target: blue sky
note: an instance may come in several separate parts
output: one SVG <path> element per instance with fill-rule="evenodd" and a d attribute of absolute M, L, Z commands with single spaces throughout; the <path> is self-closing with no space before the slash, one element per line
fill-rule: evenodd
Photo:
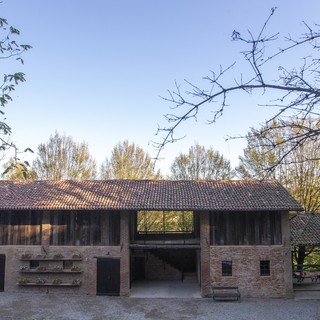
<path fill-rule="evenodd" d="M 231 41 L 231 33 L 235 29 L 245 33 L 248 29 L 258 31 L 272 8 L 277 5 L 278 9 L 270 25 L 270 33 L 281 31 L 283 35 L 297 35 L 304 31 L 302 21 L 307 21 L 311 25 L 319 22 L 320 1 L 262 1 L 164 0 L 160 1 L 98 0 L 59 0 L 51 1 L 29 0 L 4 0 L 0 7 L 2 16 L 21 31 L 20 42 L 31 44 L 34 48 L 24 56 L 25 65 L 13 67 L 26 73 L 27 82 L 19 86 L 14 94 L 14 101 L 6 107 L 6 117 L 13 130 L 12 141 L 22 148 L 29 147 L 36 151 L 39 144 L 48 141 L 50 135 L 56 131 L 72 136 L 75 141 L 88 143 L 91 154 L 101 163 L 110 154 L 113 147 L 120 141 L 126 139 L 139 145 L 153 157 L 157 153 L 150 142 L 161 138 L 155 135 L 158 126 L 167 125 L 162 115 L 171 112 L 169 104 L 159 97 L 166 96 L 167 89 L 174 89 L 174 80 L 183 85 L 184 78 L 196 84 L 206 86 L 202 78 L 212 71 L 218 71 L 220 65 L 226 66 L 237 60 L 241 60 L 241 44 Z M 176 134 L 187 138 L 165 148 L 161 156 L 165 158 L 157 166 L 167 173 L 169 165 L 180 152 L 186 152 L 194 142 L 216 149 L 235 165 L 246 143 L 240 140 L 225 142 L 227 135 L 245 134 L 251 126 L 257 126 L 270 115 L 270 110 L 257 106 L 258 100 L 254 97 L 240 95 L 231 98 L 232 103 L 218 123 L 208 126 L 205 120 L 211 115 L 208 106 L 199 116 L 197 122 L 191 121 L 179 128 Z M 239 63 L 239 70 L 246 67 Z"/>

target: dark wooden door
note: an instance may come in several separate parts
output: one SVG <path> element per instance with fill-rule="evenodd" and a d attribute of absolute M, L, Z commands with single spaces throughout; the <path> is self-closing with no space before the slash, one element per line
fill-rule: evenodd
<path fill-rule="evenodd" d="M 4 290 L 5 271 L 5 255 L 1 254 L 0 257 L 0 292 L 3 292 Z"/>
<path fill-rule="evenodd" d="M 101 295 L 118 296 L 120 293 L 120 259 L 98 258 L 97 263 L 97 295 Z"/>

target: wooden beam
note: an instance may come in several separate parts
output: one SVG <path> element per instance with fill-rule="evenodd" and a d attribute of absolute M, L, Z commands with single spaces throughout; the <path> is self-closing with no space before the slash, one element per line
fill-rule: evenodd
<path fill-rule="evenodd" d="M 135 249 L 200 249 L 200 245 L 190 244 L 179 244 L 181 245 L 175 244 L 130 244 L 130 248 Z"/>

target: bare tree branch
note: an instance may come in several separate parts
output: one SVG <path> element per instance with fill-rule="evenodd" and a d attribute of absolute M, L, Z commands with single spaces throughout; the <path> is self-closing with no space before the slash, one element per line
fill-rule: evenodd
<path fill-rule="evenodd" d="M 271 21 L 272 17 L 276 13 L 276 8 L 272 8 L 269 16 L 256 36 L 248 30 L 248 37 L 244 37 L 237 31 L 233 31 L 232 40 L 241 42 L 248 46 L 248 50 L 242 51 L 243 59 L 250 67 L 251 73 L 240 73 L 239 79 L 230 84 L 227 77 L 232 71 L 237 63 L 232 63 L 228 68 L 219 67 L 219 73 L 211 71 L 211 75 L 203 78 L 210 84 L 210 90 L 205 90 L 187 80 L 183 81 L 189 89 L 183 92 L 180 85 L 176 84 L 175 90 L 168 92 L 168 97 L 162 98 L 173 106 L 174 113 L 166 114 L 165 118 L 170 125 L 158 129 L 156 134 L 161 136 L 160 142 L 153 142 L 158 151 L 155 160 L 159 159 L 161 153 L 167 144 L 180 140 L 175 138 L 175 133 L 178 127 L 185 121 L 196 118 L 199 112 L 208 104 L 213 105 L 212 118 L 207 120 L 209 124 L 216 122 L 228 106 L 228 100 L 230 95 L 237 92 L 248 94 L 269 92 L 277 94 L 279 98 L 261 106 L 268 107 L 274 107 L 278 109 L 272 117 L 265 122 L 267 126 L 275 120 L 284 125 L 287 116 L 299 119 L 307 119 L 309 115 L 320 119 L 319 103 L 320 99 L 319 79 L 320 75 L 320 60 L 318 56 L 320 31 L 314 30 L 305 21 L 303 26 L 307 29 L 298 40 L 290 36 L 284 37 L 284 41 L 290 43 L 269 53 L 274 42 L 279 39 L 280 33 L 267 35 L 267 28 Z M 308 54 L 301 59 L 302 63 L 299 68 L 295 67 L 289 70 L 283 66 L 277 67 L 278 76 L 271 80 L 265 77 L 265 71 L 271 67 L 270 63 L 280 56 L 287 56 L 296 48 L 303 48 Z M 294 140 L 297 146 L 292 146 L 292 151 L 308 140 L 319 137 L 319 129 L 307 130 L 302 128 L 295 137 L 287 137 L 283 142 Z M 290 151 L 289 149 L 288 154 L 284 154 L 279 160 L 281 162 L 285 160 Z M 315 24 L 315 28 L 320 27 Z M 271 125 L 269 130 L 273 130 Z"/>

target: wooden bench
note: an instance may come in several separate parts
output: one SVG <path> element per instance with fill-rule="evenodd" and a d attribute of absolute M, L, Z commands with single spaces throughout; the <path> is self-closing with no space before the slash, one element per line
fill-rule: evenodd
<path fill-rule="evenodd" d="M 297 283 L 301 283 L 306 279 L 311 279 L 311 281 L 316 283 L 319 280 L 320 283 L 320 272 L 318 271 L 295 271 L 294 273 L 294 277 L 297 278 Z"/>
<path fill-rule="evenodd" d="M 241 296 L 240 293 L 239 288 L 235 286 L 236 287 L 218 287 L 214 286 L 213 288 L 212 286 L 212 296 L 214 301 L 219 301 L 217 300 L 224 301 L 231 301 L 233 300 L 240 301 Z"/>

